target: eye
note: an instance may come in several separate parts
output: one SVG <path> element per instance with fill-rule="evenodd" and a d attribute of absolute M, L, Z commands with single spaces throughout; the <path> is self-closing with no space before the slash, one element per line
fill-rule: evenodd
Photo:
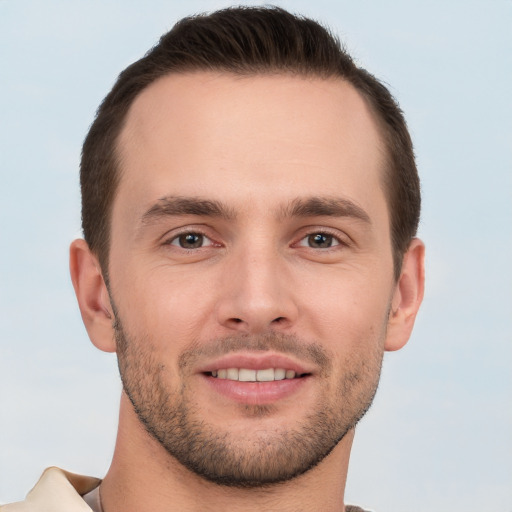
<path fill-rule="evenodd" d="M 169 245 L 177 246 L 186 249 L 195 249 L 207 246 L 213 245 L 213 242 L 207 237 L 201 233 L 193 232 L 187 232 L 179 235 L 172 239 L 169 243 Z"/>
<path fill-rule="evenodd" d="M 319 232 L 310 234 L 302 239 L 299 243 L 300 246 L 313 248 L 316 249 L 326 249 L 335 246 L 340 245 L 340 241 L 333 236 L 333 235 L 326 233 Z"/>

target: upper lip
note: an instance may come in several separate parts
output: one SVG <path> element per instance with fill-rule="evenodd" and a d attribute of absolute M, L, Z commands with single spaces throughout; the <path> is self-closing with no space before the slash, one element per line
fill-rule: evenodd
<path fill-rule="evenodd" d="M 299 375 L 313 373 L 313 365 L 297 361 L 289 356 L 272 352 L 237 352 L 224 355 L 203 365 L 197 369 L 199 373 L 206 373 L 221 369 L 236 368 L 240 368 L 256 370 L 262 370 L 270 368 L 278 368 L 295 371 Z"/>

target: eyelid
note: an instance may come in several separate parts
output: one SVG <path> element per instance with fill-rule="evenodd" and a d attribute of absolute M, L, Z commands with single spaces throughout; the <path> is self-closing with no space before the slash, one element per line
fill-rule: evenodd
<path fill-rule="evenodd" d="M 165 233 L 160 239 L 162 244 L 169 246 L 177 247 L 182 250 L 191 250 L 180 247 L 178 243 L 173 243 L 178 241 L 179 237 L 184 235 L 191 234 L 197 234 L 203 236 L 204 239 L 209 241 L 210 243 L 201 246 L 200 248 L 207 247 L 216 246 L 220 246 L 222 245 L 218 242 L 209 234 L 207 229 L 197 226 L 192 225 L 189 225 L 174 229 Z"/>
<path fill-rule="evenodd" d="M 312 235 L 319 234 L 331 236 L 337 243 L 330 247 L 321 250 L 327 251 L 328 249 L 332 249 L 336 248 L 340 246 L 345 247 L 350 245 L 351 240 L 349 236 L 343 233 L 336 229 L 325 227 L 310 226 L 302 229 L 298 237 L 297 236 L 297 241 L 292 244 L 293 245 L 301 247 L 306 247 L 311 248 L 304 244 L 300 244 L 305 240 Z"/>
<path fill-rule="evenodd" d="M 186 231 L 176 235 L 168 240 L 166 243 L 167 245 L 171 245 L 175 247 L 179 247 L 180 249 L 187 250 L 191 250 L 180 246 L 179 241 L 181 236 L 191 234 L 198 235 L 202 236 L 203 240 L 203 244 L 199 248 L 207 247 L 213 246 L 216 244 L 208 236 L 198 231 Z M 198 248 L 194 248 L 192 250 L 197 250 Z"/>
<path fill-rule="evenodd" d="M 326 235 L 330 237 L 332 237 L 333 241 L 332 245 L 326 248 L 316 248 L 325 250 L 334 247 L 338 247 L 336 246 L 342 245 L 342 243 L 338 238 L 333 235 L 329 233 L 325 233 L 319 232 L 317 233 L 312 233 L 308 235 L 307 235 L 300 239 L 298 245 L 301 247 L 308 247 L 314 249 L 314 248 L 309 246 L 307 240 L 308 240 L 310 236 L 318 234 L 322 235 Z"/>

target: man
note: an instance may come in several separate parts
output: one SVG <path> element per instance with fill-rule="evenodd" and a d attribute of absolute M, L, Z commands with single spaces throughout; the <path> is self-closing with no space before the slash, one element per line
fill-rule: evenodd
<path fill-rule="evenodd" d="M 409 338 L 423 294 L 423 244 L 415 236 L 419 218 L 420 194 L 411 141 L 400 110 L 387 90 L 374 77 L 356 66 L 332 36 L 316 23 L 275 8 L 237 8 L 182 20 L 143 58 L 126 69 L 103 102 L 84 144 L 81 168 L 83 239 L 72 243 L 70 253 L 71 274 L 82 316 L 92 342 L 101 350 L 117 353 L 123 386 L 117 444 L 110 469 L 102 481 L 50 468 L 24 502 L 5 506 L 4 512 L 40 510 L 149 511 L 257 510 L 288 511 L 352 511 L 361 509 L 344 505 L 344 491 L 354 427 L 369 408 L 377 387 L 384 350 L 399 350 Z"/>

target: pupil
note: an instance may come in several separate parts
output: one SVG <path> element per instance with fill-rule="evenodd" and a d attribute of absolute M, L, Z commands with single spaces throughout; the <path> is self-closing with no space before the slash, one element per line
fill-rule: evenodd
<path fill-rule="evenodd" d="M 332 236 L 324 234 L 318 233 L 317 234 L 311 235 L 309 236 L 309 240 L 310 246 L 311 246 L 319 248 L 326 248 L 331 247 L 332 243 Z"/>
<path fill-rule="evenodd" d="M 189 233 L 180 236 L 179 239 L 180 246 L 184 248 L 197 248 L 202 246 L 203 240 L 203 236 L 199 234 Z"/>

